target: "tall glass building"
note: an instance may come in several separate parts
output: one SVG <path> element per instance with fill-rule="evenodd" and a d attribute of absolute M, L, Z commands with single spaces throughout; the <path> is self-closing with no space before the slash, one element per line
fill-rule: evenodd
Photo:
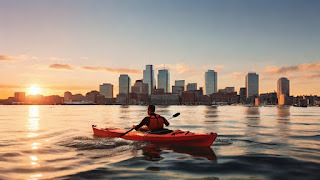
<path fill-rule="evenodd" d="M 217 92 L 217 72 L 216 72 L 213 70 L 207 70 L 209 71 L 205 72 L 205 83 L 206 95 L 209 95 Z"/>
<path fill-rule="evenodd" d="M 148 85 L 148 93 L 149 95 L 152 94 L 153 90 L 155 87 L 155 81 L 154 74 L 153 65 L 146 65 L 146 69 L 144 70 L 143 71 L 143 83 L 147 83 Z"/>
<path fill-rule="evenodd" d="M 170 75 L 168 71 L 169 70 L 164 69 L 163 70 L 159 70 L 158 73 L 158 85 L 157 89 L 164 89 L 164 91 L 165 93 L 169 93 L 170 91 Z"/>
<path fill-rule="evenodd" d="M 247 98 L 252 97 L 258 97 L 259 95 L 259 75 L 255 73 L 248 73 L 246 77 L 245 82 L 247 93 L 246 91 Z"/>
<path fill-rule="evenodd" d="M 281 94 L 282 96 L 282 94 L 287 97 L 290 96 L 289 81 L 287 78 L 284 77 L 280 78 L 277 82 L 277 95 L 279 100 L 280 96 Z"/>
<path fill-rule="evenodd" d="M 126 74 L 121 74 L 119 78 L 119 94 L 128 94 L 129 96 L 131 84 L 131 80 L 129 76 Z"/>

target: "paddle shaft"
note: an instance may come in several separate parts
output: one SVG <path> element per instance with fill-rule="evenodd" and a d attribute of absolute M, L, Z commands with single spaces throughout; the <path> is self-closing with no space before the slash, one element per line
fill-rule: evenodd
<path fill-rule="evenodd" d="M 133 128 L 132 128 L 123 134 L 118 137 L 122 137 L 133 130 L 135 129 Z M 180 113 L 177 113 L 175 114 L 171 117 L 166 120 L 169 120 L 176 117 L 180 115 Z"/>

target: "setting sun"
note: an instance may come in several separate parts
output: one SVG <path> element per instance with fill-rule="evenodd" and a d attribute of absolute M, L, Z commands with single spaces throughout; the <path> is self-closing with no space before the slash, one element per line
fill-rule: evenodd
<path fill-rule="evenodd" d="M 41 89 L 36 85 L 32 85 L 29 89 L 29 94 L 34 95 L 36 95 L 41 93 Z"/>

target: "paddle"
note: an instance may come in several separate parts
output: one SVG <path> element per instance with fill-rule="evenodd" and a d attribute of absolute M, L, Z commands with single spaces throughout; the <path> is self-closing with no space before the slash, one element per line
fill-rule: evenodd
<path fill-rule="evenodd" d="M 132 128 L 123 134 L 118 137 L 122 137 L 133 130 L 135 129 L 133 128 Z M 176 117 L 180 115 L 179 111 L 178 113 L 175 114 L 171 117 L 166 120 L 169 120 Z"/>

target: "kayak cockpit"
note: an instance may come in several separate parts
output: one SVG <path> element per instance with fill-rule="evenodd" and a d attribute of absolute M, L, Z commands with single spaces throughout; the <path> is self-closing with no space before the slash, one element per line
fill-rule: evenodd
<path fill-rule="evenodd" d="M 150 134 L 154 134 L 161 135 L 172 133 L 174 131 L 167 129 L 161 129 L 157 130 L 154 130 L 146 132 L 146 133 Z"/>

